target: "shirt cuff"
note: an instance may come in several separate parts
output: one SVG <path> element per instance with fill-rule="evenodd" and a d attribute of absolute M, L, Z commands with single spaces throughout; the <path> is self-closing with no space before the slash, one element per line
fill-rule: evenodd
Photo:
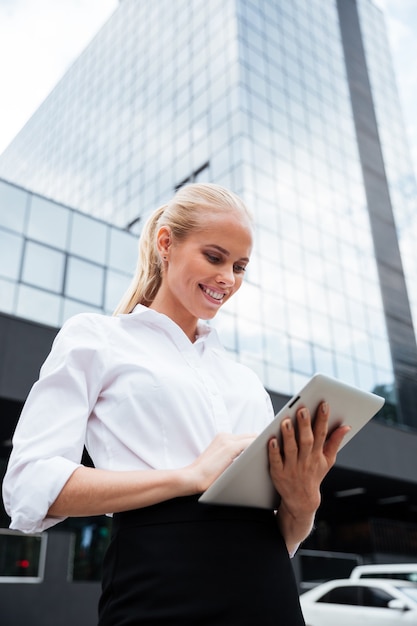
<path fill-rule="evenodd" d="M 25 468 L 19 471 L 16 476 L 10 475 L 4 490 L 6 509 L 11 518 L 10 528 L 26 533 L 39 533 L 63 521 L 66 517 L 56 517 L 48 516 L 48 510 L 57 497 L 72 474 L 80 465 L 62 457 L 55 457 L 49 459 L 27 464 Z"/>

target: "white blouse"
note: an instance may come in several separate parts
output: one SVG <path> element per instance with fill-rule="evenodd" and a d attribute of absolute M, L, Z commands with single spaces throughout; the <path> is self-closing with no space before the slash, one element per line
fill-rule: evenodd
<path fill-rule="evenodd" d="M 197 341 L 193 343 L 171 319 L 139 304 L 132 313 L 115 317 L 93 314 L 80 314 L 68 320 L 59 333 L 24 406 L 13 440 L 13 448 L 3 485 L 3 495 L 6 511 L 12 517 L 11 528 L 32 533 L 42 531 L 63 519 L 47 517 L 47 512 L 74 470 L 79 466 L 85 445 L 96 467 L 110 470 L 173 469 L 187 466 L 204 450 L 218 432 L 245 433 L 260 433 L 273 417 L 272 403 L 260 380 L 252 370 L 232 360 L 221 346 L 215 330 L 204 324 L 199 325 Z"/>

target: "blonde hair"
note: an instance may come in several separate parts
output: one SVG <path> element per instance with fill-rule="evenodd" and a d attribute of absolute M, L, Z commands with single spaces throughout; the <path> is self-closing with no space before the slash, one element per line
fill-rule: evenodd
<path fill-rule="evenodd" d="M 234 193 L 218 185 L 197 183 L 187 185 L 179 189 L 169 203 L 162 206 L 152 213 L 145 224 L 139 239 L 137 268 L 130 285 L 115 310 L 114 315 L 131 312 L 138 303 L 148 306 L 153 302 L 162 282 L 162 265 L 156 243 L 157 233 L 161 227 L 166 226 L 170 228 L 173 240 L 178 242 L 184 240 L 188 234 L 204 227 L 204 217 L 208 211 L 240 211 L 251 224 L 251 215 L 242 200 Z"/>

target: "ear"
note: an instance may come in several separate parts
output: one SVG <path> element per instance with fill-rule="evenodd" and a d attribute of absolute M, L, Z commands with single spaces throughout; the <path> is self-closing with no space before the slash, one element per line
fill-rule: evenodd
<path fill-rule="evenodd" d="M 159 253 L 161 257 L 165 260 L 169 253 L 169 249 L 171 245 L 172 241 L 171 230 L 168 226 L 162 226 L 158 231 L 156 239 L 157 247 Z"/>

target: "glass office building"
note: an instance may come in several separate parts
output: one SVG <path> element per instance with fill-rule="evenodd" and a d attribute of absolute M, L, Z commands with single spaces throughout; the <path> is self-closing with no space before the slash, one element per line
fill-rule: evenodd
<path fill-rule="evenodd" d="M 255 247 L 242 289 L 220 312 L 214 322 L 230 355 L 257 371 L 277 405 L 295 392 L 317 370 L 386 396 L 386 407 L 364 433 L 342 451 L 337 466 L 326 484 L 322 521 L 334 527 L 314 536 L 311 547 L 356 552 L 383 552 L 375 537 L 390 537 L 390 553 L 410 554 L 411 539 L 403 546 L 391 538 L 414 537 L 417 502 L 414 466 L 417 447 L 417 288 L 415 278 L 417 274 L 417 190 L 406 141 L 383 16 L 369 0 L 120 0 L 117 9 L 0 158 L 0 177 L 50 199 L 60 205 L 56 220 L 63 211 L 61 205 L 75 207 L 79 235 L 60 243 L 24 235 L 39 265 L 47 252 L 62 263 L 66 254 L 74 267 L 81 262 L 92 265 L 112 291 L 117 272 L 128 274 L 131 268 L 90 256 L 103 253 L 93 244 L 87 254 L 71 247 L 83 243 L 87 226 L 132 239 L 151 210 L 169 199 L 176 188 L 193 180 L 220 183 L 240 194 L 254 214 L 256 224 Z M 80 290 L 92 297 L 81 272 L 76 294 L 54 274 L 47 289 L 59 304 L 60 316 L 43 322 L 58 327 L 68 312 L 85 305 L 106 307 L 106 300 L 86 301 Z M 35 266 L 22 266 L 15 289 L 31 289 Z M 10 314 L 25 316 L 16 299 Z M 11 278 L 6 276 L 1 284 L 8 294 Z M 370 520 L 391 520 L 383 528 Z"/>
<path fill-rule="evenodd" d="M 170 198 L 176 186 L 192 180 L 214 181 L 233 189 L 245 199 L 257 219 L 256 244 L 245 287 L 216 320 L 226 346 L 236 357 L 257 370 L 270 391 L 291 395 L 314 371 L 321 370 L 367 389 L 384 389 L 391 402 L 397 402 L 398 391 L 375 246 L 360 154 L 347 68 L 348 49 L 344 48 L 340 6 L 333 0 L 260 1 L 238 0 L 159 0 L 152 2 L 125 0 L 0 158 L 0 176 L 121 227 L 135 226 L 150 210 Z M 382 16 L 369 0 L 344 3 L 358 16 L 376 111 L 377 127 L 395 219 L 407 287 L 401 294 L 405 306 L 416 310 L 416 252 L 411 243 L 416 230 L 415 191 Z M 417 417 L 403 407 L 396 415 L 399 422 L 417 424 Z M 409 332 L 415 345 L 415 335 L 411 325 Z"/>

